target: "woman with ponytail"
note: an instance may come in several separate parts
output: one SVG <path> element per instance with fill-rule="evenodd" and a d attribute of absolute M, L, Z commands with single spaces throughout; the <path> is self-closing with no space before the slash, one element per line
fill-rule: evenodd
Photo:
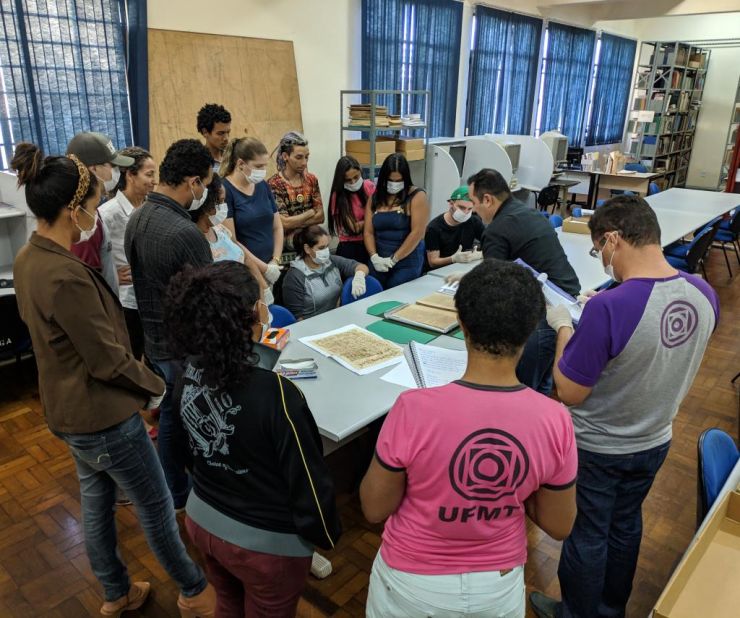
<path fill-rule="evenodd" d="M 192 541 L 204 554 L 207 573 L 218 592 L 217 616 L 293 618 L 310 569 L 314 546 L 333 549 L 342 530 L 337 514 L 332 480 L 322 453 L 322 444 L 314 418 L 300 390 L 290 381 L 258 365 L 261 353 L 256 347 L 269 327 L 270 315 L 258 284 L 245 266 L 235 261 L 220 261 L 199 269 L 188 267 L 171 278 L 165 299 L 165 323 L 177 355 L 187 360 L 174 396 L 184 436 L 180 442 L 190 455 L 193 486 L 186 505 L 186 527 Z"/>
<path fill-rule="evenodd" d="M 307 139 L 301 134 L 293 131 L 284 135 L 275 150 L 278 172 L 267 181 L 274 196 L 282 221 L 285 234 L 285 246 L 289 251 L 293 249 L 292 237 L 299 230 L 324 222 L 323 204 L 317 177 L 307 170 L 310 153 Z"/>
<path fill-rule="evenodd" d="M 280 260 L 283 248 L 283 227 L 273 194 L 265 181 L 268 161 L 268 153 L 266 148 L 258 139 L 251 137 L 231 139 L 224 153 L 220 171 L 226 193 L 227 215 L 224 225 L 247 251 L 247 257 L 255 262 L 260 272 L 269 284 L 273 285 L 280 277 Z"/>
<path fill-rule="evenodd" d="M 20 315 L 30 331 L 39 374 L 39 392 L 48 428 L 68 445 L 77 470 L 80 487 L 82 520 L 86 546 L 92 570 L 103 586 L 105 601 L 99 612 L 106 617 L 137 609 L 146 601 L 150 588 L 149 582 L 131 582 L 117 549 L 115 526 L 116 485 L 122 489 L 134 505 L 148 541 L 157 558 L 182 591 L 177 603 L 183 616 L 214 616 L 215 594 L 198 566 L 190 559 L 179 536 L 173 503 L 156 453 L 137 410 L 157 408 L 165 393 L 164 382 L 132 354 L 123 312 L 116 295 L 98 271 L 71 254 L 72 246 L 87 239 L 96 229 L 101 186 L 97 179 L 75 155 L 44 157 L 39 147 L 23 142 L 17 146 L 10 167 L 17 172 L 19 186 L 24 187 L 27 204 L 37 219 L 37 229 L 17 256 L 14 266 L 14 282 Z"/>

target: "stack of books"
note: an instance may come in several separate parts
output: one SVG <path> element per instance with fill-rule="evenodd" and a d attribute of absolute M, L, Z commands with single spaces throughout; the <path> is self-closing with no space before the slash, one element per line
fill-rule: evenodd
<path fill-rule="evenodd" d="M 281 361 L 275 370 L 282 376 L 293 380 L 306 379 L 314 379 L 318 377 L 318 366 L 314 359 L 308 358 L 303 359 L 286 359 Z"/>
<path fill-rule="evenodd" d="M 424 122 L 421 118 L 421 114 L 409 114 L 402 117 L 402 123 L 404 127 L 409 127 L 424 126 Z"/>
<path fill-rule="evenodd" d="M 356 104 L 349 106 L 349 125 L 353 126 L 370 127 L 372 123 L 372 108 L 370 104 Z M 375 125 L 379 127 L 386 127 L 390 126 L 390 120 L 388 114 L 388 110 L 386 106 L 375 105 Z"/>
<path fill-rule="evenodd" d="M 389 123 L 390 128 L 400 128 L 403 126 L 402 115 L 388 115 Z"/>

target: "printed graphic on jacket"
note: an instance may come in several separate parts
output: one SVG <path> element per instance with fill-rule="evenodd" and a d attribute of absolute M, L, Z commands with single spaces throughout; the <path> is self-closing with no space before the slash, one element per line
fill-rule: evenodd
<path fill-rule="evenodd" d="M 234 469 L 219 456 L 227 456 L 230 452 L 228 438 L 234 434 L 234 425 L 229 423 L 229 417 L 238 413 L 241 409 L 241 405 L 234 405 L 230 395 L 226 392 L 219 392 L 201 384 L 203 371 L 189 365 L 185 371 L 185 378 L 196 382 L 196 384 L 184 384 L 181 402 L 181 416 L 189 436 L 190 447 L 194 455 L 200 451 L 208 465 L 229 470 L 237 474 L 247 474 L 249 469 Z M 201 412 L 208 409 L 208 415 Z"/>

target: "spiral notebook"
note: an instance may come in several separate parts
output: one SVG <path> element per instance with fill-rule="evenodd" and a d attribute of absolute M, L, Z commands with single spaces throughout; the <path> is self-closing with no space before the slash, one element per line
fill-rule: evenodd
<path fill-rule="evenodd" d="M 442 386 L 459 379 L 463 376 L 467 365 L 467 352 L 442 348 L 436 346 L 423 344 L 411 341 L 404 353 L 414 379 L 418 387 L 423 388 Z"/>

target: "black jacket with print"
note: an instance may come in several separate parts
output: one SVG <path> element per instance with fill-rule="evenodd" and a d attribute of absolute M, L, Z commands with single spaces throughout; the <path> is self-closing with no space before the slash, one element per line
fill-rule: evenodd
<path fill-rule="evenodd" d="M 337 514 L 333 484 L 323 456 L 321 439 L 313 416 L 301 391 L 290 381 L 269 370 L 253 368 L 241 384 L 227 390 L 212 390 L 202 384 L 202 371 L 187 363 L 175 396 L 180 403 L 180 430 L 185 432 L 183 443 L 189 445 L 193 489 L 198 496 L 215 509 L 237 521 L 262 529 L 285 533 L 296 533 L 306 540 L 324 549 L 333 548 L 341 533 L 341 525 Z"/>

